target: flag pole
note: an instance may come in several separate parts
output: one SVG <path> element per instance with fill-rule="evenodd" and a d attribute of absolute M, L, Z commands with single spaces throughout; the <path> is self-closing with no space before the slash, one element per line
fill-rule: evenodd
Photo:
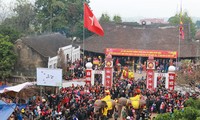
<path fill-rule="evenodd" d="M 181 42 L 180 44 L 180 34 L 183 34 L 179 32 L 181 32 L 183 31 L 180 31 L 180 27 L 181 27 L 183 26 L 180 26 L 180 22 L 179 25 L 179 31 L 178 29 L 179 33 L 179 38 L 178 49 L 178 58 L 177 62 L 178 60 L 177 66 L 178 68 L 178 64 L 180 61 L 180 50 L 181 52 L 180 48 L 181 50 L 180 46 Z M 179 18 L 181 23 L 182 22 L 181 18 L 182 20 L 182 0 L 181 0 L 180 11 Z"/>
<path fill-rule="evenodd" d="M 181 50 L 180 45 L 180 30 L 179 33 L 179 37 L 178 50 L 178 57 L 177 62 L 179 62 L 180 62 L 180 48 Z M 177 63 L 177 67 L 178 67 L 178 63 Z"/>
<path fill-rule="evenodd" d="M 84 8 L 83 9 L 83 44 L 82 42 L 83 46 L 82 44 L 83 48 L 82 46 L 83 54 L 83 68 L 85 65 L 84 61 L 85 63 L 84 57 L 85 53 L 84 55 L 85 49 L 84 51 L 85 47 L 84 43 L 85 39 L 85 34 L 84 21 Z M 83 6 L 84 6 L 85 0 L 83 2 Z"/>
<path fill-rule="evenodd" d="M 83 65 L 85 61 L 84 60 L 84 55 L 85 57 L 84 51 L 85 53 L 85 47 L 84 43 L 85 39 L 85 29 L 83 25 Z"/>

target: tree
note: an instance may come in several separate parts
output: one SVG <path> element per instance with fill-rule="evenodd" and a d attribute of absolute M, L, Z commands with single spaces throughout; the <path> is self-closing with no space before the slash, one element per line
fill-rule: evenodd
<path fill-rule="evenodd" d="M 15 41 L 19 38 L 20 38 L 20 32 L 11 27 L 3 25 L 0 25 L 0 34 L 4 36 L 7 36 L 5 35 L 9 36 L 10 40 L 9 38 L 9 42 L 13 43 L 13 45 Z"/>
<path fill-rule="evenodd" d="M 120 16 L 116 15 L 113 17 L 113 21 L 116 23 L 122 23 L 122 20 Z"/>
<path fill-rule="evenodd" d="M 200 83 L 200 73 L 199 75 L 200 69 L 199 70 L 198 65 L 194 64 L 193 66 L 193 62 L 191 60 L 185 59 L 186 60 L 181 60 L 181 68 L 180 70 L 176 72 L 177 76 L 176 82 L 178 85 L 182 85 L 186 84 L 188 85 L 195 90 L 196 85 L 199 83 Z M 198 64 L 198 61 L 197 62 Z"/>
<path fill-rule="evenodd" d="M 8 36 L 4 36 L 0 35 L 0 59 L 1 57 L 0 62 L 0 79 L 4 79 L 10 76 L 11 74 L 11 72 L 14 66 L 14 64 L 16 60 L 16 56 L 13 49 L 13 45 L 10 41 L 9 43 L 9 38 Z"/>
<path fill-rule="evenodd" d="M 195 25 L 192 21 L 191 17 L 188 16 L 187 12 L 185 12 L 182 16 L 182 21 L 185 27 L 185 25 L 188 25 L 190 28 L 190 33 L 192 38 L 194 38 L 194 37 L 196 33 L 196 29 Z M 175 25 L 179 25 L 180 23 L 180 18 L 179 14 L 176 14 L 176 15 L 169 18 L 168 21 L 170 24 Z"/>
<path fill-rule="evenodd" d="M 15 21 L 17 24 L 17 26 L 19 30 L 20 31 L 24 33 L 27 33 L 32 32 L 32 29 L 30 25 L 32 24 L 35 17 L 34 6 L 30 3 L 25 0 L 18 0 L 17 6 L 14 8 L 14 12 L 17 13 L 17 21 Z"/>
<path fill-rule="evenodd" d="M 104 13 L 105 14 L 102 14 L 99 21 L 102 22 L 106 23 L 104 22 L 110 22 L 110 16 L 109 18 L 108 14 Z"/>
<path fill-rule="evenodd" d="M 83 31 L 83 0 L 36 0 L 36 15 L 37 13 L 35 25 L 37 25 L 41 30 L 41 32 L 60 32 L 60 33 L 65 35 L 68 37 L 74 37 L 76 34 L 76 37 L 82 38 L 83 35 L 81 34 L 84 33 L 79 31 Z M 87 3 L 89 3 L 89 0 L 86 0 Z"/>
<path fill-rule="evenodd" d="M 2 25 L 6 26 L 8 28 L 13 28 L 21 33 L 28 34 L 32 33 L 33 32 L 34 32 L 32 28 L 30 27 L 33 22 L 33 21 L 35 17 L 34 6 L 30 3 L 25 0 L 18 0 L 15 7 L 12 10 L 14 14 L 15 12 L 15 15 L 10 18 L 6 18 L 2 23 Z"/>
<path fill-rule="evenodd" d="M 35 2 L 36 8 L 36 25 L 39 26 L 41 25 L 41 31 L 44 32 L 48 32 L 57 31 L 55 30 L 59 28 L 62 29 L 66 29 L 66 27 L 63 27 L 67 24 L 67 20 L 65 18 L 64 12 L 66 15 L 66 5 L 64 1 L 65 0 L 57 0 L 59 1 L 53 0 L 38 0 Z"/>
<path fill-rule="evenodd" d="M 172 114 L 169 113 L 161 114 L 160 114 L 154 119 L 157 120 L 199 120 L 200 116 L 200 100 L 198 99 L 195 100 L 191 98 L 189 99 L 185 102 L 185 107 L 183 111 L 181 110 L 177 110 L 176 108 Z"/>

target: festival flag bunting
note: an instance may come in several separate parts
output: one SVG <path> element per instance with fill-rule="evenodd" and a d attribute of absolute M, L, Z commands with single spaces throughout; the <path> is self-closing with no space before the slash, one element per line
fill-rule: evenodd
<path fill-rule="evenodd" d="M 104 31 L 100 24 L 99 23 L 97 19 L 92 12 L 86 3 L 84 3 L 84 27 L 86 28 L 90 31 L 101 36 L 104 36 Z"/>

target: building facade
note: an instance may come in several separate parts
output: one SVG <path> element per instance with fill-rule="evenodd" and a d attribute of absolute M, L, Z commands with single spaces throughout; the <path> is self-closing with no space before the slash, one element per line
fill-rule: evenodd
<path fill-rule="evenodd" d="M 80 59 L 80 46 L 75 46 L 70 45 L 63 47 L 59 48 L 58 53 L 60 49 L 61 50 L 64 52 L 65 59 L 65 63 L 72 62 L 72 63 L 75 62 L 75 61 Z M 58 62 L 59 56 L 57 55 L 58 56 L 50 57 L 49 56 L 48 63 L 48 68 L 58 68 Z"/>
<path fill-rule="evenodd" d="M 80 46 L 76 46 L 72 45 L 72 43 L 71 39 L 68 39 L 64 36 L 58 33 L 54 33 L 52 34 L 42 35 L 38 36 L 34 36 L 22 38 L 17 40 L 15 44 L 15 51 L 17 55 L 17 61 L 15 65 L 14 72 L 15 75 L 20 76 L 35 76 L 36 74 L 36 68 L 58 68 L 58 61 L 59 55 L 58 57 L 59 50 L 63 50 L 63 52 L 65 56 L 65 62 L 73 62 L 78 59 L 80 59 Z"/>

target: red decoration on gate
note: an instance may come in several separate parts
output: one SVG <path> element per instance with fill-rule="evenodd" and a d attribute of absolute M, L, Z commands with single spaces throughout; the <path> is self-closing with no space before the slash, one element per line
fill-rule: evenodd
<path fill-rule="evenodd" d="M 168 86 L 169 90 L 174 90 L 175 82 L 175 73 L 169 73 L 169 81 Z"/>
<path fill-rule="evenodd" d="M 152 70 L 147 70 L 147 82 L 146 80 L 147 84 L 146 87 L 148 88 L 146 89 L 153 90 L 154 86 L 154 71 Z"/>
<path fill-rule="evenodd" d="M 86 84 L 91 84 L 91 82 L 92 70 L 86 70 L 86 82 L 85 80 Z"/>
<path fill-rule="evenodd" d="M 105 83 L 104 83 L 106 87 L 111 87 L 112 85 L 112 68 L 106 67 L 105 70 Z"/>

